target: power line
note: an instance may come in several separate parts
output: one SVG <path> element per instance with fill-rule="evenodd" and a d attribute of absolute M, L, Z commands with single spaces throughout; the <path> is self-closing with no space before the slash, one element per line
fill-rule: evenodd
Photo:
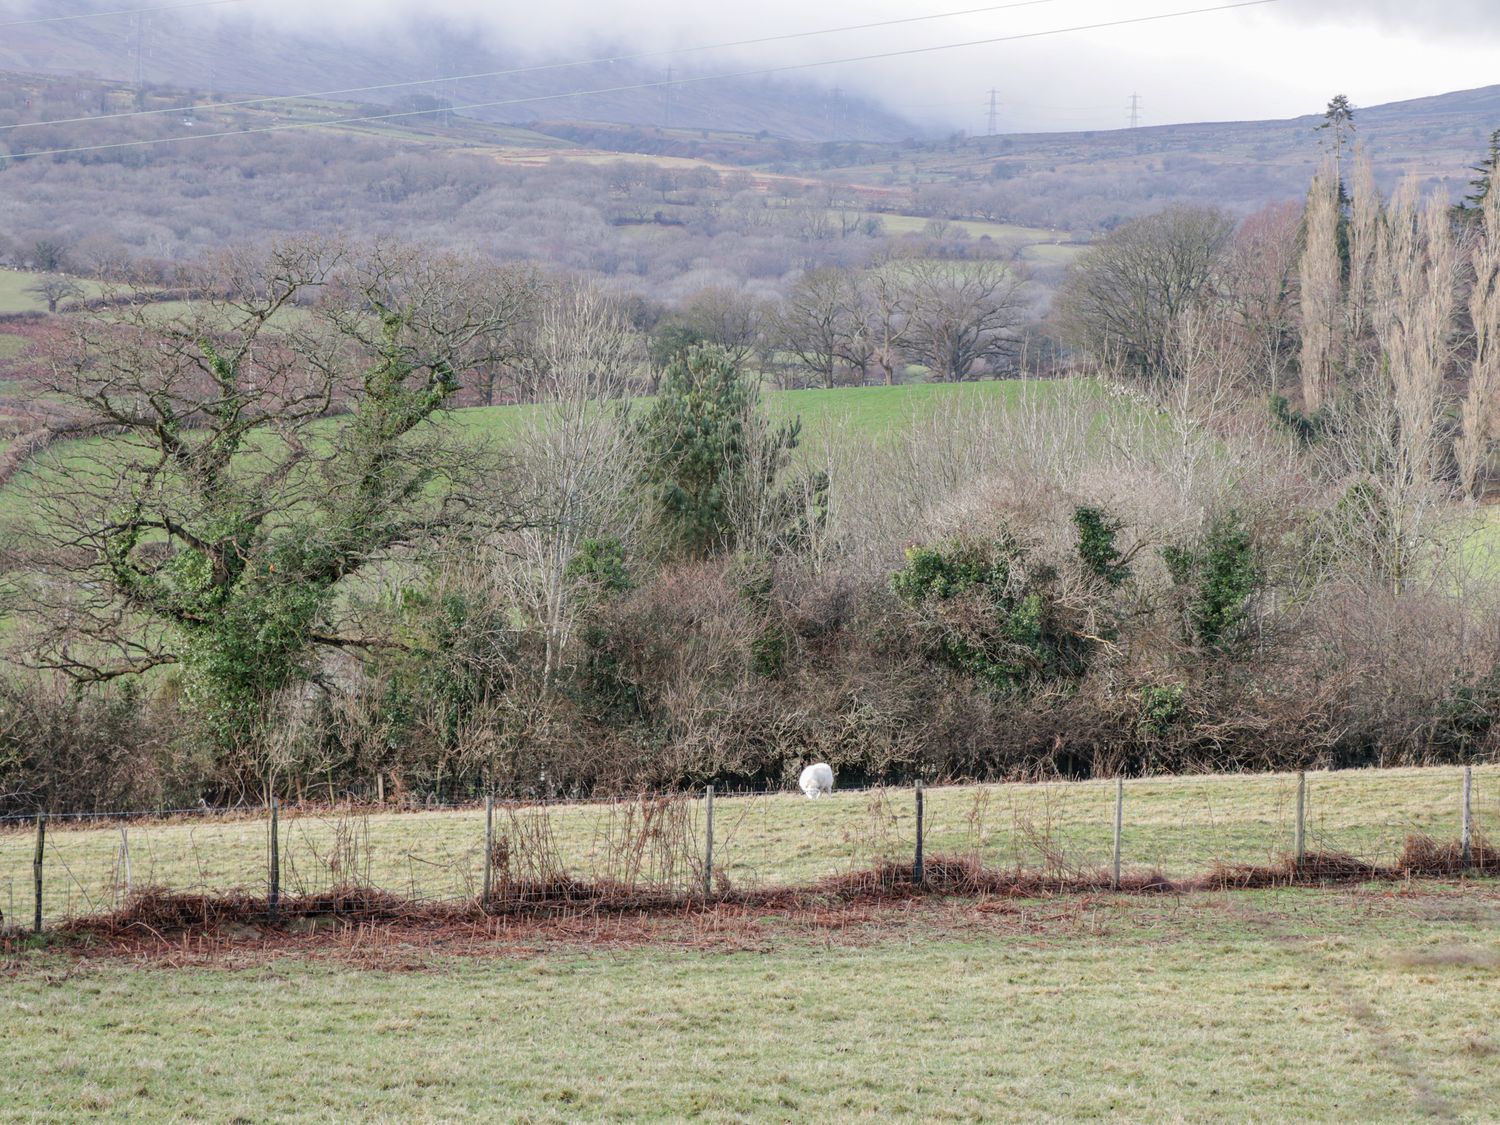
<path fill-rule="evenodd" d="M 988 92 L 987 135 L 994 136 L 997 130 L 997 90 L 992 87 Z"/>
<path fill-rule="evenodd" d="M 521 76 L 542 72 L 586 66 L 604 65 L 677 55 L 762 45 L 799 39 L 927 22 L 1063 2 L 1065 0 L 1010 0 L 1010 2 L 960 10 L 782 34 L 680 48 L 669 48 L 495 70 L 358 87 L 220 101 L 195 107 L 202 112 L 311 98 L 322 98 L 408 88 L 438 83 Z M 101 121 L 177 112 L 177 106 L 3 125 L 0 132 L 30 127 Z M 210 0 L 214 2 L 244 2 L 240 0 Z"/>
<path fill-rule="evenodd" d="M 1098 104 L 1087 106 L 1065 105 L 1059 105 L 1019 101 L 1012 99 L 1007 104 L 1020 108 L 1049 111 L 1086 112 L 1093 113 L 1113 111 L 1115 107 L 1111 105 Z"/>
<path fill-rule="evenodd" d="M 675 86 L 756 77 L 840 65 L 884 60 L 980 46 L 1154 22 L 1176 18 L 1267 5 L 1280 0 L 1237 0 L 1237 2 L 1041 31 L 824 60 L 685 77 L 673 80 Z M 276 132 L 293 129 L 318 128 L 393 120 L 424 115 L 430 111 L 424 109 L 335 118 L 324 121 L 290 122 L 267 126 L 190 134 L 180 137 L 162 137 L 5 154 L 0 154 L 5 159 L 68 154 Z M 452 106 L 454 112 L 499 108 L 573 97 L 599 96 L 662 88 L 669 83 L 661 80 Z"/>
<path fill-rule="evenodd" d="M 1138 93 L 1132 93 L 1129 109 L 1129 128 L 1134 129 L 1139 127 L 1141 98 Z"/>
<path fill-rule="evenodd" d="M 891 106 L 891 108 L 901 110 L 917 110 L 943 108 L 972 107 L 972 102 L 967 99 L 962 100 L 938 103 L 898 103 Z"/>
<path fill-rule="evenodd" d="M 136 15 L 147 13 L 165 12 L 231 4 L 243 3 L 247 0 L 191 0 L 187 2 L 174 4 L 44 17 L 40 17 L 0 22 L 0 28 L 23 26 L 125 15 Z"/>

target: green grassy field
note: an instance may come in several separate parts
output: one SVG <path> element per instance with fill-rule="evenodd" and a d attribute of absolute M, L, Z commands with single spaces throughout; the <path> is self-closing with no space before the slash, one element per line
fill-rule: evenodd
<path fill-rule="evenodd" d="M 984 380 L 964 383 L 919 383 L 902 385 L 765 391 L 762 398 L 771 417 L 781 420 L 801 419 L 803 447 L 820 448 L 824 442 L 843 436 L 864 440 L 893 438 L 914 424 L 945 411 L 971 406 L 1014 406 L 1029 396 L 1054 397 L 1066 394 L 1096 396 L 1097 386 L 1082 382 L 1004 380 Z M 462 409 L 449 416 L 453 424 L 474 436 L 489 435 L 506 441 L 541 408 L 532 406 L 499 406 Z M 638 408 L 647 405 L 650 399 L 638 399 Z"/>
<path fill-rule="evenodd" d="M 976 238 L 987 235 L 994 239 L 1026 244 L 1050 242 L 1069 236 L 1065 234 L 1042 228 L 979 220 L 944 219 L 940 222 L 951 228 L 961 229 L 970 236 Z M 887 212 L 872 212 L 869 216 L 880 220 L 886 232 L 892 234 L 924 233 L 932 219 L 927 217 Z"/>
<path fill-rule="evenodd" d="M 1049 396 L 1062 392 L 1063 384 L 1004 380 L 989 380 L 958 384 L 926 383 L 904 385 L 785 391 L 769 391 L 763 397 L 772 416 L 785 419 L 801 417 L 804 434 L 810 439 L 842 430 L 858 437 L 878 437 L 896 434 L 915 421 L 931 417 L 940 410 L 956 408 L 968 403 L 978 406 L 988 404 L 1014 405 L 1028 394 Z"/>
<path fill-rule="evenodd" d="M 843 792 L 817 802 L 793 794 L 717 799 L 715 811 L 715 871 L 732 886 L 748 888 L 804 883 L 912 854 L 915 802 L 910 789 Z M 398 813 L 286 813 L 280 830 L 284 886 L 291 892 L 314 892 L 349 879 L 415 898 L 460 900 L 477 895 L 482 875 L 484 812 L 476 809 Z M 1143 779 L 1126 783 L 1122 853 L 1125 871 L 1157 870 L 1175 878 L 1204 874 L 1216 863 L 1269 863 L 1293 847 L 1295 776 L 1271 774 Z M 927 792 L 925 837 L 928 854 L 969 854 L 994 867 L 1042 871 L 1067 866 L 1096 871 L 1111 862 L 1114 783 L 1101 782 L 941 787 Z M 1380 864 L 1395 861 L 1409 832 L 1456 840 L 1460 830 L 1461 771 L 1454 768 L 1330 772 L 1308 775 L 1307 844 L 1310 850 L 1347 852 Z M 127 828 L 132 883 L 188 891 L 265 893 L 268 836 L 263 817 L 189 817 L 170 823 L 136 823 Z M 125 891 L 121 830 L 58 819 L 48 829 L 44 889 L 45 917 L 53 920 L 112 907 Z M 634 803 L 560 804 L 542 813 L 498 814 L 496 834 L 516 837 L 543 819 L 559 865 L 582 880 L 631 878 L 620 846 Z M 685 887 L 696 882 L 702 835 L 702 801 L 693 800 L 683 824 L 644 850 L 641 875 Z M 34 828 L 23 820 L 0 832 L 0 910 L 10 919 L 30 917 Z M 1475 769 L 1473 809 L 1480 831 L 1500 840 L 1500 765 Z"/>
<path fill-rule="evenodd" d="M 1500 947 L 1495 940 L 1500 894 L 1491 883 L 1458 891 L 1312 890 L 1005 904 L 1002 910 L 922 906 L 861 927 L 766 915 L 735 934 L 649 944 L 491 944 L 494 956 L 443 957 L 420 947 L 384 949 L 385 970 L 288 956 L 223 968 L 163 968 L 37 952 L 0 965 L 0 1071 L 6 1075 L 0 1114 L 11 1120 L 153 1119 L 234 1121 L 317 1120 L 868 1120 L 1355 1121 L 1492 1121 L 1500 1096 Z"/>
<path fill-rule="evenodd" d="M 0 313 L 32 312 L 45 309 L 44 303 L 25 290 L 39 279 L 40 275 L 23 271 L 7 270 L 0 270 Z"/>
<path fill-rule="evenodd" d="M 1019 248 L 1022 260 L 1064 266 L 1071 263 L 1085 247 L 1083 243 L 1071 240 L 1075 237 L 1069 233 L 1005 223 L 976 220 L 943 220 L 949 227 L 960 229 L 973 238 L 987 237 Z M 918 216 L 875 212 L 872 217 L 880 219 L 885 231 L 892 235 L 920 234 L 925 231 L 929 220 Z"/>
<path fill-rule="evenodd" d="M 1463 565 L 1477 575 L 1488 578 L 1500 577 L 1500 508 L 1488 505 L 1472 513 L 1472 518 L 1465 517 L 1460 524 L 1459 558 Z"/>
<path fill-rule="evenodd" d="M 955 384 L 922 384 L 765 392 L 765 401 L 772 416 L 781 419 L 802 418 L 804 451 L 815 451 L 839 435 L 857 439 L 888 439 L 916 422 L 965 403 L 1017 403 L 1026 395 L 1093 394 L 1092 389 L 1064 383 L 989 380 Z M 15 517 L 30 508 L 30 491 L 61 475 L 110 471 L 106 455 L 107 439 L 86 439 L 55 444 L 0 488 L 0 515 Z M 444 421 L 471 436 L 504 442 L 511 439 L 520 428 L 545 408 L 533 406 L 474 407 L 451 412 Z M 328 428 L 339 424 L 337 418 L 322 424 Z"/>
<path fill-rule="evenodd" d="M 28 312 L 42 312 L 46 310 L 45 301 L 26 291 L 43 278 L 43 274 L 18 270 L 0 269 L 0 314 Z M 88 294 L 97 294 L 99 290 L 95 282 L 75 279 L 76 284 Z"/>

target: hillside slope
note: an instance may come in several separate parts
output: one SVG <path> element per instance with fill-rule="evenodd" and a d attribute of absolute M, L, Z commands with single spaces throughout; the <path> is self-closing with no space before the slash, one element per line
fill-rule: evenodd
<path fill-rule="evenodd" d="M 898 152 L 871 146 L 845 152 L 844 166 L 825 174 L 844 182 L 869 184 L 917 182 L 916 195 L 926 195 L 935 209 L 958 213 L 951 203 L 959 193 L 984 206 L 975 214 L 1000 216 L 1008 221 L 1079 229 L 1107 227 L 1126 217 L 1181 202 L 1224 206 L 1242 213 L 1279 200 L 1300 198 L 1325 155 L 1318 113 L 1285 120 L 1214 122 L 1073 133 L 1013 134 L 907 147 Z M 1405 175 L 1415 175 L 1426 187 L 1461 196 L 1494 128 L 1500 127 L 1499 85 L 1356 109 L 1356 142 L 1371 154 L 1378 179 L 1387 190 Z"/>

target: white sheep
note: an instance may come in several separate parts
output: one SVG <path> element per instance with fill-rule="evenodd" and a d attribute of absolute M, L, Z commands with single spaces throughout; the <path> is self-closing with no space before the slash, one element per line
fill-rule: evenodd
<path fill-rule="evenodd" d="M 834 782 L 834 776 L 831 767 L 825 763 L 816 763 L 806 767 L 801 773 L 799 779 L 799 787 L 809 799 L 815 799 L 832 793 Z"/>

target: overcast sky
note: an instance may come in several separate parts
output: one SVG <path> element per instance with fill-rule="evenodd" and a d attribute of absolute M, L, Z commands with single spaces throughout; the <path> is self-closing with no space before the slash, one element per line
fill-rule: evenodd
<path fill-rule="evenodd" d="M 880 60 L 823 67 L 800 72 L 810 79 L 871 95 L 918 121 L 977 132 L 985 128 L 988 89 L 998 90 L 1000 131 L 1107 128 L 1126 124 L 1131 94 L 1140 94 L 1142 124 L 1290 116 L 1319 111 L 1334 92 L 1364 105 L 1500 83 L 1500 0 L 1277 0 L 1253 7 Z M 446 17 L 478 26 L 498 47 L 570 58 L 593 55 L 600 47 L 642 49 L 692 46 L 981 7 L 985 0 L 768 0 L 731 5 L 691 0 L 324 0 L 233 0 L 191 13 L 194 18 L 245 18 L 338 27 L 340 33 L 367 36 L 389 31 L 386 23 Z M 709 54 L 662 57 L 660 64 L 715 69 L 786 65 L 1030 33 L 1212 6 L 1227 0 L 1034 0 L 997 10 L 862 31 L 848 31 Z M 47 0 L 29 0 L 33 12 L 47 10 Z"/>

